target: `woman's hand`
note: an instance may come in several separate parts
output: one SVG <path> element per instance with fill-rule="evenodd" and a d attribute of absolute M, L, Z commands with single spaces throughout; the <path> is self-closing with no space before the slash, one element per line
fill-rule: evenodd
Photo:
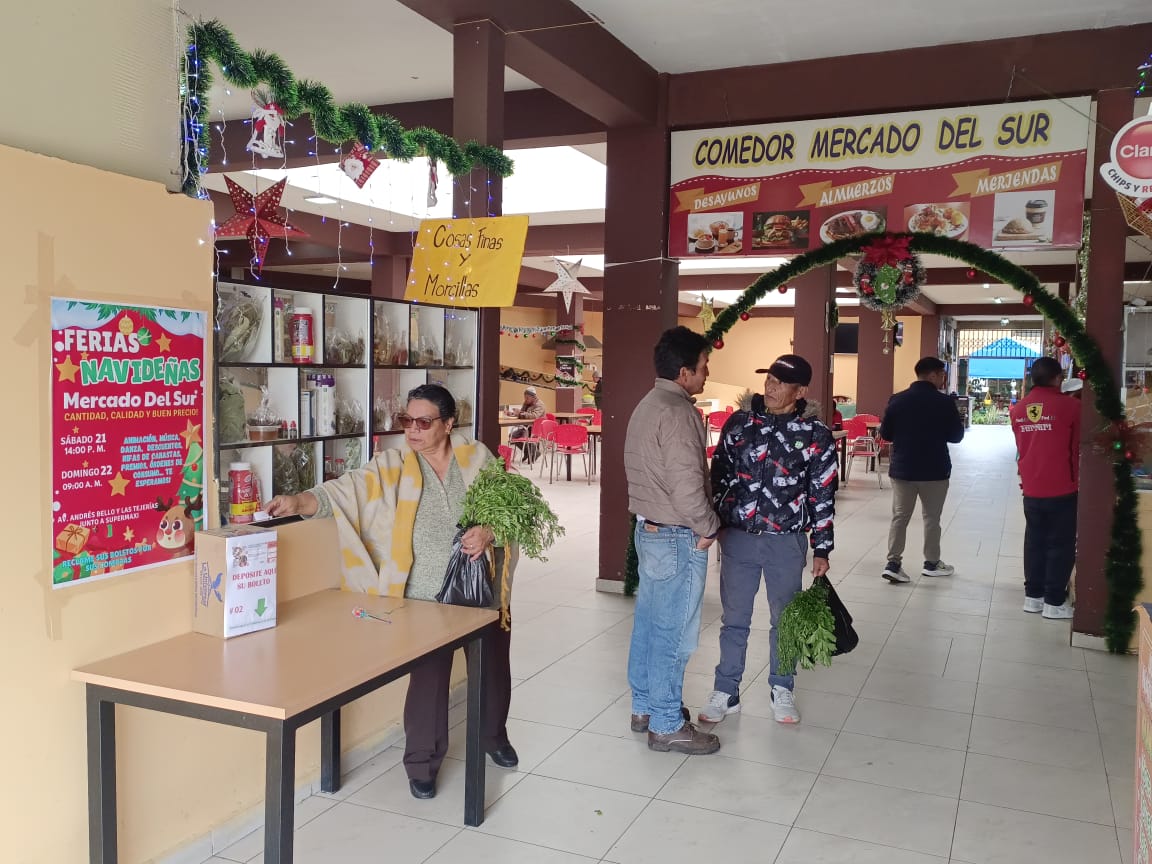
<path fill-rule="evenodd" d="M 473 526 L 466 531 L 462 538 L 462 550 L 469 555 L 470 560 L 476 560 L 484 554 L 489 546 L 493 544 L 495 538 L 491 529 L 486 526 Z"/>
<path fill-rule="evenodd" d="M 319 504 L 315 496 L 310 492 L 306 492 L 296 495 L 279 495 L 270 500 L 265 510 L 271 518 L 276 518 L 296 515 L 307 516 L 312 516 L 319 510 Z"/>

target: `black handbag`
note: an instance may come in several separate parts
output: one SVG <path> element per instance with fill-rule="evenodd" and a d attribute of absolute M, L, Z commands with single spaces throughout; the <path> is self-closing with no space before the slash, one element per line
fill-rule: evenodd
<path fill-rule="evenodd" d="M 852 617 L 836 592 L 830 580 L 826 579 L 827 587 L 827 604 L 832 614 L 834 624 L 833 628 L 836 646 L 833 656 L 849 653 L 859 644 L 859 637 L 852 625 Z"/>
<path fill-rule="evenodd" d="M 453 540 L 451 557 L 448 564 L 443 584 L 435 598 L 439 603 L 475 607 L 491 607 L 493 600 L 491 570 L 487 553 L 474 560 L 462 549 L 462 539 L 467 529 L 460 527 Z"/>

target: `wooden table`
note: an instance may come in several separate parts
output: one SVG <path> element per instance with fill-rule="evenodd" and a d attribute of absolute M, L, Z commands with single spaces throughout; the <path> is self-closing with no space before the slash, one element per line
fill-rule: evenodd
<path fill-rule="evenodd" d="M 840 470 L 839 477 L 844 477 L 847 469 L 847 438 L 848 432 L 841 430 L 832 432 L 832 436 L 835 444 L 839 452 L 839 466 Z"/>
<path fill-rule="evenodd" d="M 485 757 L 481 744 L 481 709 L 485 692 L 481 670 L 482 642 L 496 625 L 498 613 L 488 610 L 325 590 L 280 605 L 277 627 L 227 640 L 196 633 L 188 633 L 76 669 L 71 677 L 86 684 L 90 855 L 91 864 L 114 864 L 117 860 L 117 818 L 115 705 L 128 705 L 264 732 L 266 741 L 265 864 L 288 864 L 293 858 L 296 730 L 315 719 L 321 719 L 321 788 L 330 793 L 340 788 L 340 707 L 404 675 L 435 651 L 465 647 L 469 660 L 464 824 L 475 827 L 483 822 Z M 352 609 L 357 606 L 390 619 L 391 624 L 372 619 L 353 620 Z"/>
<path fill-rule="evenodd" d="M 583 418 L 591 419 L 592 415 L 586 412 L 553 412 L 553 415 L 559 423 L 569 422 Z"/>
<path fill-rule="evenodd" d="M 602 433 L 602 425 L 589 425 L 587 428 L 589 437 L 590 450 L 591 474 L 596 475 L 598 467 L 598 458 L 597 454 L 599 439 Z M 569 466 L 569 480 L 570 478 L 570 464 Z"/>

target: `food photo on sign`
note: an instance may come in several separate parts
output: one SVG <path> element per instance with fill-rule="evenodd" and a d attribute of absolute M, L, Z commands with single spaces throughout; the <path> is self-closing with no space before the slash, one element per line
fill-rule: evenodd
<path fill-rule="evenodd" d="M 737 254 L 743 250 L 743 214 L 739 212 L 710 212 L 691 215 L 688 220 L 688 249 L 695 254 Z"/>
<path fill-rule="evenodd" d="M 54 298 L 51 302 L 52 507 L 53 583 L 54 588 L 191 557 L 195 531 L 204 525 L 204 385 L 205 313 L 201 311 L 131 306 Z"/>

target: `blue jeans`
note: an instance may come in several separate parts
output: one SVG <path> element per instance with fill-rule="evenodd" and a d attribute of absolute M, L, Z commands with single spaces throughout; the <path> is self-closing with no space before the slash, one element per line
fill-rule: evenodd
<path fill-rule="evenodd" d="M 808 548 L 807 535 L 803 533 L 754 535 L 732 527 L 721 533 L 721 566 L 720 589 L 723 611 L 720 638 L 721 657 L 715 671 L 715 689 L 733 695 L 738 693 L 744 671 L 751 618 L 762 575 L 770 608 L 770 651 L 769 684 L 793 690 L 795 676 L 778 674 L 778 622 L 782 611 L 801 589 Z"/>
<path fill-rule="evenodd" d="M 684 670 L 691 655 L 698 645 L 701 612 L 708 558 L 707 551 L 695 549 L 700 538 L 691 529 L 675 526 L 657 527 L 638 521 L 635 533 L 635 544 L 639 561 L 639 582 L 628 666 L 628 676 L 632 694 L 632 713 L 650 715 L 649 730 L 657 734 L 676 732 L 683 724 L 681 709 Z"/>

